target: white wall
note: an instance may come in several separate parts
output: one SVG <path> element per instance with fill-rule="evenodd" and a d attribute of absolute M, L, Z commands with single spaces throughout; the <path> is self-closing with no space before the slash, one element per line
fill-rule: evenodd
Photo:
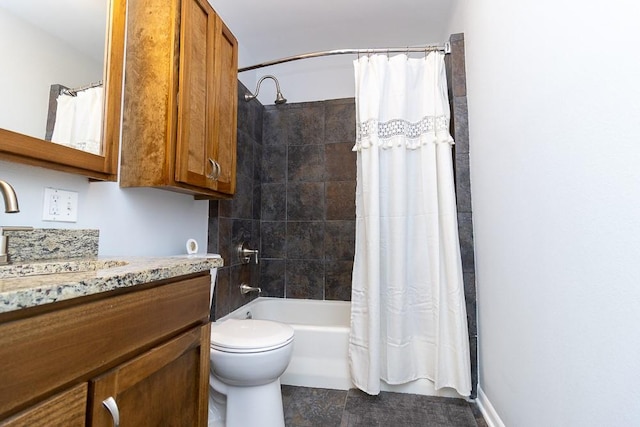
<path fill-rule="evenodd" d="M 239 67 L 244 66 L 251 65 L 256 62 L 252 54 L 248 51 L 240 40 L 238 40 L 238 61 Z M 257 82 L 256 77 L 256 71 L 252 70 L 238 74 L 238 78 L 241 83 L 244 84 L 247 89 L 252 92 L 255 90 L 255 86 Z"/>
<path fill-rule="evenodd" d="M 100 230 L 100 255 L 109 256 L 136 255 L 167 255 L 185 253 L 186 239 L 195 238 L 199 245 L 199 252 L 206 252 L 208 223 L 208 201 L 197 201 L 191 196 L 155 189 L 144 188 L 120 189 L 116 182 L 90 182 L 84 177 L 6 162 L 0 162 L 0 178 L 10 183 L 16 190 L 21 210 L 18 214 L 6 214 L 0 205 L 0 226 L 13 225 L 27 225 L 39 228 L 92 228 Z M 7 60 L 5 66 L 0 67 L 0 89 L 3 101 L 15 100 L 5 107 L 0 107 L 0 127 L 21 129 L 24 134 L 35 128 L 34 134 L 44 137 L 50 83 L 56 82 L 71 85 L 78 85 L 97 80 L 102 73 L 102 65 L 79 60 L 70 60 L 70 49 L 63 55 L 54 49 L 60 42 L 39 32 L 25 23 L 7 14 L 0 7 L 0 29 L 11 31 L 12 37 L 0 37 L 0 55 Z M 79 192 L 79 213 L 77 223 L 49 222 L 42 221 L 43 193 L 45 186 Z M 15 72 L 12 66 L 24 59 L 28 62 L 32 59 L 41 63 L 29 63 L 28 72 Z M 40 48 L 40 54 L 28 60 L 22 54 L 27 51 L 26 44 Z M 23 109 L 21 100 L 39 96 L 43 99 L 35 102 L 42 108 L 27 104 Z M 16 113 L 22 126 L 6 126 L 9 115 Z M 64 68 L 70 68 L 76 71 L 71 78 Z M 49 72 L 58 77 L 50 77 Z"/>
<path fill-rule="evenodd" d="M 6 214 L 0 204 L 0 226 L 13 225 L 27 225 L 39 228 L 87 228 L 100 230 L 99 254 L 103 256 L 146 255 L 169 255 L 185 253 L 186 239 L 193 238 L 199 243 L 199 252 L 206 252 L 208 224 L 208 201 L 196 200 L 190 196 L 158 189 L 142 188 L 121 189 L 115 182 L 90 182 L 84 177 L 6 162 L 0 162 L 0 178 L 10 183 L 16 191 L 21 211 L 15 214 Z M 78 222 L 72 223 L 42 221 L 44 187 L 51 187 L 79 192 Z"/>
<path fill-rule="evenodd" d="M 463 19 L 455 22 L 452 31 L 465 31 L 470 131 L 470 160 L 476 252 L 480 351 L 480 386 L 506 426 L 627 426 L 640 424 L 640 268 L 640 62 L 637 55 L 640 33 L 637 19 L 640 13 L 636 2 L 594 0 L 585 3 L 553 0 L 475 0 L 467 2 Z"/>

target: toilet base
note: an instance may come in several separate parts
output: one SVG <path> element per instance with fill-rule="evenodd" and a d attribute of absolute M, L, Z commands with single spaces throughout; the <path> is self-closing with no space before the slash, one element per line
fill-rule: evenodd
<path fill-rule="evenodd" d="M 208 427 L 226 427 L 226 397 L 222 394 L 215 390 L 210 383 L 209 387 L 208 406 Z"/>
<path fill-rule="evenodd" d="M 280 381 L 278 380 L 264 385 L 246 387 L 226 385 L 226 427 L 285 427 Z"/>

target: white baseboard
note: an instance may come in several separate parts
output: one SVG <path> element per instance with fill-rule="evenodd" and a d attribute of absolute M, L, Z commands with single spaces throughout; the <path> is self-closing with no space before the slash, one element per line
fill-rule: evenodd
<path fill-rule="evenodd" d="M 480 387 L 478 385 L 478 392 L 477 403 L 479 408 L 483 415 L 488 427 L 506 427 L 502 421 L 494 408 Z"/>

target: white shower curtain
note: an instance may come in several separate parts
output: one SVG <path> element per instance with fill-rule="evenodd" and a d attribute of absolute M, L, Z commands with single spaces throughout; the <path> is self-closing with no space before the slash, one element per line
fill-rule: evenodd
<path fill-rule="evenodd" d="M 469 347 L 455 199 L 451 148 L 453 141 L 449 133 L 449 111 L 443 53 L 433 52 L 423 58 L 379 55 L 354 60 L 356 82 L 357 154 L 356 245 L 352 285 L 352 307 L 349 355 L 352 378 L 357 387 L 370 394 L 379 394 L 381 379 L 390 384 L 403 384 L 420 378 L 433 380 L 435 388 L 452 387 L 461 395 L 468 396 L 471 390 Z"/>
<path fill-rule="evenodd" d="M 51 141 L 63 145 L 96 154 L 101 154 L 102 120 L 103 115 L 104 93 L 103 87 L 94 87 L 80 91 L 74 96 L 62 93 L 58 97 L 55 123 Z"/>

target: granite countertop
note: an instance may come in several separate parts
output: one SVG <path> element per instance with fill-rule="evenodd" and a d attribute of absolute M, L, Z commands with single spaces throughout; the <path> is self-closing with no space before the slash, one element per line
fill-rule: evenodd
<path fill-rule="evenodd" d="M 197 254 L 163 257 L 133 257 L 99 258 L 89 259 L 84 262 L 95 265 L 93 270 L 67 272 L 78 268 L 79 260 L 72 260 L 67 263 L 63 262 L 53 263 L 49 261 L 45 264 L 56 264 L 54 272 L 49 274 L 35 274 L 46 269 L 31 271 L 35 263 L 22 265 L 17 264 L 4 269 L 10 271 L 12 267 L 23 274 L 33 274 L 10 278 L 10 273 L 0 280 L 0 313 L 8 312 L 113 290 L 205 271 L 222 266 L 224 262 L 219 255 L 209 254 Z M 79 269 L 87 269 L 86 264 Z"/>

